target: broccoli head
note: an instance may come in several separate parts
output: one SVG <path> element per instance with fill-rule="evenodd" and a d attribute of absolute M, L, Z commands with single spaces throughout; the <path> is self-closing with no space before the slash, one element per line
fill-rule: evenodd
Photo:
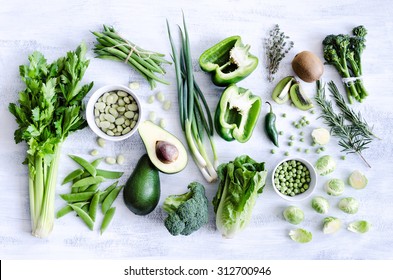
<path fill-rule="evenodd" d="M 355 36 L 364 38 L 367 34 L 367 29 L 362 25 L 355 27 L 352 31 L 353 35 L 355 35 Z"/>
<path fill-rule="evenodd" d="M 205 195 L 205 190 L 204 186 L 197 182 L 193 182 L 188 185 L 189 192 L 179 195 L 171 195 L 166 198 L 163 205 L 163 209 L 168 213 L 168 217 L 165 219 L 164 223 L 169 233 L 175 236 L 180 234 L 183 235 L 189 235 L 200 228 L 208 222 L 208 201 Z"/>

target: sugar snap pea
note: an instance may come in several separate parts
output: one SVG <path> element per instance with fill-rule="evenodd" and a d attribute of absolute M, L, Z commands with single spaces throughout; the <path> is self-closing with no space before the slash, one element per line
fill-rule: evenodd
<path fill-rule="evenodd" d="M 109 186 L 101 193 L 100 198 L 100 202 L 101 204 L 104 200 L 109 194 L 113 189 L 115 189 L 118 183 L 118 181 L 115 182 Z"/>
<path fill-rule="evenodd" d="M 102 213 L 105 214 L 109 209 L 112 205 L 115 200 L 123 187 L 124 186 L 119 186 L 117 187 L 111 191 L 108 195 L 104 200 L 101 207 L 102 209 Z"/>
<path fill-rule="evenodd" d="M 75 193 L 61 194 L 60 197 L 64 200 L 70 203 L 75 202 L 84 202 L 89 200 L 94 196 L 95 192 L 81 192 L 79 193 Z"/>
<path fill-rule="evenodd" d="M 123 174 L 123 172 L 113 171 L 104 170 L 100 169 L 96 169 L 97 173 L 96 175 L 99 176 L 101 176 L 107 179 L 119 179 Z"/>
<path fill-rule="evenodd" d="M 72 159 L 87 171 L 94 177 L 96 176 L 96 168 L 90 163 L 84 159 L 78 156 L 73 155 L 69 155 L 70 158 Z"/>
<path fill-rule="evenodd" d="M 62 184 L 63 185 L 67 183 L 72 181 L 84 173 L 84 170 L 82 169 L 77 169 L 73 171 L 66 176 L 63 181 Z"/>
<path fill-rule="evenodd" d="M 94 192 L 97 191 L 97 190 L 99 186 L 99 184 L 94 184 L 90 186 L 84 191 L 90 192 Z"/>
<path fill-rule="evenodd" d="M 104 158 L 98 158 L 94 160 L 91 162 L 91 164 L 92 166 L 96 168 L 97 168 L 97 167 L 101 162 L 103 159 Z"/>
<path fill-rule="evenodd" d="M 90 216 L 81 208 L 72 204 L 70 204 L 70 206 L 78 215 L 88 227 L 91 231 L 92 229 L 93 231 L 94 223 Z"/>
<path fill-rule="evenodd" d="M 79 180 L 72 185 L 71 188 L 73 189 L 75 188 L 86 187 L 87 190 L 87 187 L 94 184 L 98 184 L 104 181 L 105 179 L 104 177 L 100 176 L 92 177 L 94 176 L 90 176 Z"/>
<path fill-rule="evenodd" d="M 64 216 L 69 213 L 73 211 L 72 207 L 71 206 L 67 204 L 67 205 L 60 209 L 56 214 L 56 218 L 59 218 Z M 72 204 L 75 206 L 82 207 L 87 204 L 89 203 L 87 202 L 80 202 Z"/>
<path fill-rule="evenodd" d="M 96 214 L 99 203 L 99 199 L 101 192 L 99 191 L 97 192 L 96 192 L 91 201 L 89 208 L 89 215 L 94 222 L 96 218 Z"/>
<path fill-rule="evenodd" d="M 102 236 L 103 233 L 107 228 L 112 220 L 116 210 L 116 207 L 113 207 L 108 210 L 105 214 L 102 222 L 100 232 Z"/>

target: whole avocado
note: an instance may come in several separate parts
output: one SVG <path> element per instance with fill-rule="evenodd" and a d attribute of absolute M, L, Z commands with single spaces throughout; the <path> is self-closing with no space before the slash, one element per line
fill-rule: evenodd
<path fill-rule="evenodd" d="M 134 170 L 125 185 L 123 194 L 124 196 L 124 201 L 128 209 L 132 212 L 137 215 L 146 215 L 150 213 L 154 210 L 158 203 L 160 198 L 160 184 L 159 173 L 156 167 L 152 163 L 149 158 L 147 154 L 144 154 L 139 160 Z"/>

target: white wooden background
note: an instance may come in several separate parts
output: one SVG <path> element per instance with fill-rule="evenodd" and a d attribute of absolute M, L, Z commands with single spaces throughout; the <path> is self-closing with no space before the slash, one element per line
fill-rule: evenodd
<path fill-rule="evenodd" d="M 393 58 L 393 6 L 389 0 L 365 1 L 354 0 L 272 1 L 103 1 L 81 0 L 43 1 L 0 0 L 0 120 L 2 129 L 0 135 L 0 259 L 223 259 L 393 259 L 392 124 L 392 109 L 393 99 L 391 87 Z M 375 132 L 382 137 L 384 141 L 375 141 L 364 154 L 372 166 L 369 170 L 356 156 L 348 155 L 346 161 L 338 160 L 341 154 L 335 138 L 329 144 L 326 152 L 337 158 L 338 168 L 330 177 L 320 178 L 315 194 L 323 195 L 322 185 L 329 178 L 334 177 L 345 179 L 352 170 L 359 169 L 367 175 L 369 183 L 366 189 L 358 191 L 347 186 L 344 195 L 356 197 L 361 203 L 359 212 L 352 217 L 337 210 L 338 197 L 329 197 L 332 207 L 330 214 L 341 218 L 345 224 L 356 219 L 366 219 L 374 225 L 369 233 L 362 236 L 343 229 L 333 236 L 325 236 L 321 231 L 322 216 L 311 209 L 309 200 L 295 204 L 305 211 L 306 219 L 300 226 L 313 232 L 313 241 L 308 244 L 297 244 L 288 238 L 288 231 L 294 227 L 283 220 L 281 212 L 289 204 L 274 193 L 270 181 L 270 174 L 263 194 L 259 197 L 248 228 L 231 240 L 223 239 L 215 228 L 214 215 L 211 206 L 209 223 L 199 231 L 187 237 L 171 237 L 163 225 L 163 220 L 166 216 L 160 206 L 167 195 L 185 192 L 188 183 L 195 180 L 205 183 L 192 160 L 183 172 L 173 175 L 161 175 L 162 196 L 159 205 L 153 213 L 145 217 L 135 216 L 125 208 L 121 195 L 115 203 L 117 211 L 112 224 L 104 235 L 100 236 L 98 230 L 91 232 L 73 214 L 56 221 L 52 235 L 47 240 L 31 237 L 28 198 L 27 168 L 21 164 L 25 156 L 26 146 L 22 144 L 16 145 L 12 138 L 17 125 L 7 109 L 8 103 L 17 101 L 17 94 L 23 87 L 18 74 L 18 66 L 27 63 L 27 56 L 35 50 L 41 51 L 50 61 L 74 49 L 82 41 L 86 41 L 91 50 L 94 40 L 90 30 L 99 30 L 103 24 L 113 25 L 123 35 L 142 47 L 165 53 L 169 59 L 170 48 L 166 31 L 165 19 L 169 20 L 174 33 L 180 23 L 183 9 L 187 20 L 197 80 L 204 91 L 213 112 L 222 89 L 213 86 L 208 75 L 200 71 L 197 60 L 203 51 L 222 39 L 235 34 L 241 35 L 244 42 L 251 45 L 251 52 L 261 58 L 259 66 L 251 76 L 238 84 L 250 89 L 264 100 L 270 100 L 273 84 L 267 83 L 263 57 L 263 41 L 269 29 L 277 22 L 296 44 L 282 64 L 276 80 L 293 73 L 289 62 L 298 51 L 310 50 L 322 58 L 321 42 L 327 34 L 349 33 L 354 26 L 362 24 L 368 28 L 367 47 L 364 53 L 364 82 L 370 94 L 363 104 L 354 105 L 375 128 Z M 120 63 L 96 59 L 90 50 L 91 63 L 85 75 L 85 81 L 95 81 L 94 90 L 106 84 L 126 84 L 130 81 L 139 81 L 142 87 L 136 92 L 142 100 L 145 113 L 155 110 L 159 118 L 165 118 L 168 124 L 167 129 L 183 139 L 179 124 L 174 69 L 168 66 L 166 78 L 173 84 L 151 91 L 146 83 L 136 73 Z M 245 144 L 229 143 L 215 137 L 221 162 L 226 162 L 241 154 L 249 154 L 256 160 L 265 162 L 270 172 L 286 151 L 315 162 L 319 155 L 312 153 L 308 155 L 296 152 L 296 147 L 307 148 L 310 144 L 310 140 L 290 148 L 282 140 L 299 131 L 292 129 L 291 122 L 305 115 L 313 122 L 305 131 L 308 136 L 312 129 L 321 125 L 316 114 L 304 113 L 287 105 L 273 105 L 278 117 L 284 112 L 289 116 L 285 119 L 279 117 L 277 127 L 287 133 L 281 138 L 282 148 L 274 155 L 270 154 L 271 144 L 264 135 L 262 118 L 268 110 L 265 105 L 251 141 Z M 89 151 L 97 147 L 93 133 L 87 128 L 70 136 L 63 145 L 59 175 L 59 180 L 76 167 L 66 155 L 76 154 L 90 159 Z M 98 148 L 101 156 L 123 153 L 127 160 L 126 165 L 111 167 L 125 172 L 124 181 L 131 173 L 137 161 L 145 149 L 137 134 L 130 140 L 119 143 L 108 143 L 105 149 Z M 147 104 L 147 97 L 160 90 L 173 102 L 173 111 L 163 111 L 159 103 Z M 327 66 L 323 78 L 326 82 L 333 79 L 341 87 L 336 69 Z M 213 198 L 218 184 L 205 184 L 209 200 Z M 315 85 L 302 83 L 304 88 L 311 97 L 315 91 Z M 56 209 L 61 208 L 65 203 L 57 196 Z M 57 194 L 68 192 L 67 187 L 58 186 Z"/>

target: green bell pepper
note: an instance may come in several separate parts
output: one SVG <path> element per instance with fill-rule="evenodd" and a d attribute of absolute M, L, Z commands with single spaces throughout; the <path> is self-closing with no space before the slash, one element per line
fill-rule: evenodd
<path fill-rule="evenodd" d="M 241 143 L 247 142 L 251 136 L 258 119 L 261 107 L 261 97 L 252 94 L 250 90 L 239 87 L 234 84 L 226 88 L 222 94 L 217 106 L 215 113 L 215 127 L 217 132 L 224 140 L 229 141 L 236 140 Z"/>
<path fill-rule="evenodd" d="M 199 61 L 200 66 L 204 71 L 212 73 L 212 79 L 214 84 L 218 86 L 227 86 L 236 83 L 250 75 L 256 68 L 258 64 L 258 58 L 255 56 L 249 53 L 250 45 L 243 45 L 240 36 L 233 36 L 225 39 L 207 50 L 200 56 Z"/>

